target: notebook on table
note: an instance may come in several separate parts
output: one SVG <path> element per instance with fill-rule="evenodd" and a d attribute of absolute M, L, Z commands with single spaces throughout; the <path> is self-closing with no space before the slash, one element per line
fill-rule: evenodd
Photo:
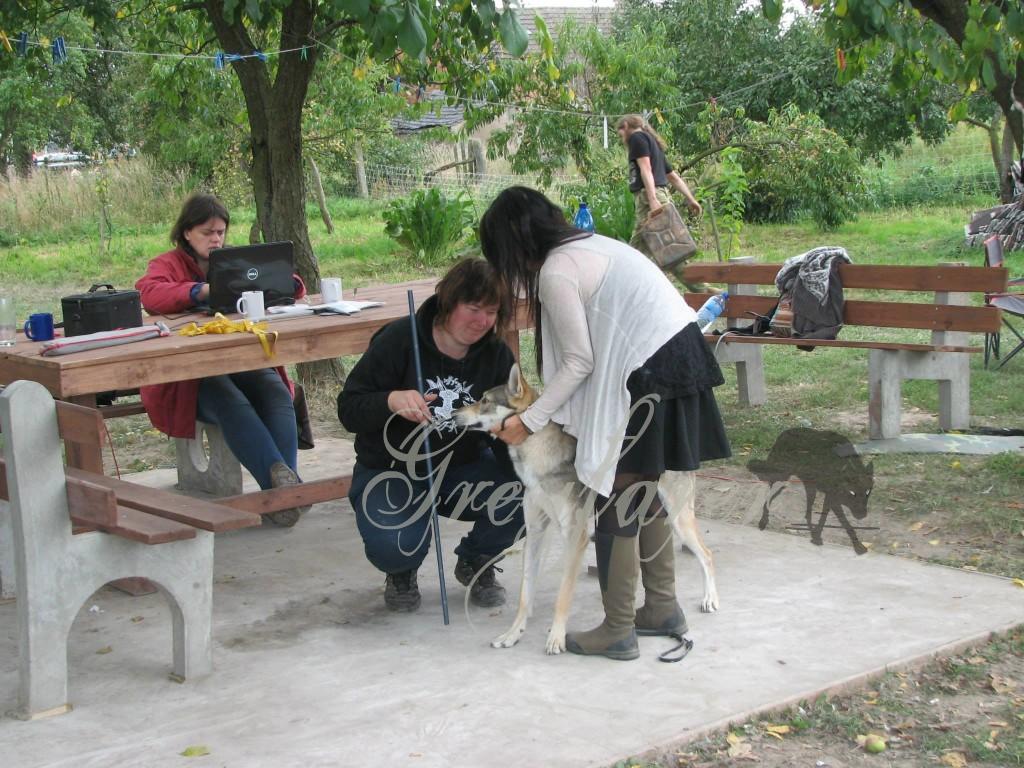
<path fill-rule="evenodd" d="M 236 303 L 244 291 L 263 291 L 265 307 L 293 303 L 295 294 L 294 273 L 294 251 L 292 241 L 284 241 L 211 250 L 207 278 L 209 286 L 209 311 L 214 312 L 236 312 Z"/>

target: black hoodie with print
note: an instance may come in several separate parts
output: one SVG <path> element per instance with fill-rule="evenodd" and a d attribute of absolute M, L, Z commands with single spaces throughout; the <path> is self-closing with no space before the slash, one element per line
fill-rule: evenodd
<path fill-rule="evenodd" d="M 416 314 L 422 368 L 426 392 L 439 396 L 429 405 L 436 422 L 429 435 L 434 468 L 450 453 L 452 467 L 476 461 L 487 447 L 491 447 L 501 463 L 511 467 L 505 444 L 481 432 L 467 432 L 455 426 L 451 412 L 474 402 L 488 389 L 506 382 L 515 359 L 511 349 L 492 332 L 473 345 L 463 359 L 457 360 L 442 353 L 434 342 L 432 328 L 437 312 L 436 297 L 430 296 Z M 417 390 L 415 362 L 409 320 L 403 319 L 388 324 L 374 335 L 367 350 L 349 374 L 337 401 L 339 419 L 344 427 L 355 434 L 355 449 L 358 462 L 368 468 L 389 469 L 395 464 L 394 448 L 408 450 L 410 435 L 423 427 L 389 411 L 386 399 L 393 390 Z M 425 462 L 419 461 L 416 474 L 423 476 Z M 405 468 L 401 461 L 395 468 Z"/>

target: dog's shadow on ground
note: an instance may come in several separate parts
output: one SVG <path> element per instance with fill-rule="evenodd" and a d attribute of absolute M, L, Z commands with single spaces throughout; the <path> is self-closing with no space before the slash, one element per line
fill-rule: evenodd
<path fill-rule="evenodd" d="M 766 460 L 751 459 L 747 465 L 748 470 L 769 485 L 758 526 L 763 531 L 769 524 L 771 504 L 782 492 L 792 478 L 801 483 L 806 493 L 805 524 L 791 524 L 791 528 L 809 530 L 812 544 L 822 545 L 822 530 L 827 527 L 840 527 L 845 530 L 857 554 L 867 552 L 856 531 L 876 528 L 871 526 L 853 526 L 846 512 L 857 520 L 863 520 L 867 514 L 868 503 L 873 486 L 873 462 L 866 465 L 854 451 L 849 439 L 836 432 L 794 427 L 781 433 L 771 448 Z M 815 502 L 819 492 L 825 496 L 816 523 L 813 518 Z M 826 524 L 831 512 L 840 521 L 838 526 Z"/>

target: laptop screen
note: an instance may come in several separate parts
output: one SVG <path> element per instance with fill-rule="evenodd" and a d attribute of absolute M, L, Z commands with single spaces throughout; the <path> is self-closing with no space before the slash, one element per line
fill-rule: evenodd
<path fill-rule="evenodd" d="M 259 290 L 263 292 L 266 306 L 285 303 L 294 297 L 295 287 L 293 278 L 294 268 L 293 243 L 288 241 L 216 249 L 211 251 L 207 279 L 210 289 L 209 308 L 215 312 L 235 312 L 237 301 L 243 292 Z"/>

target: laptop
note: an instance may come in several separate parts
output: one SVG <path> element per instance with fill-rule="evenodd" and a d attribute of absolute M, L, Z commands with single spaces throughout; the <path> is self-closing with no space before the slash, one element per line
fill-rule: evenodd
<path fill-rule="evenodd" d="M 294 302 L 295 287 L 293 278 L 294 270 L 293 242 L 288 241 L 216 249 L 211 251 L 207 279 L 209 286 L 209 312 L 237 312 L 236 304 L 243 292 L 259 290 L 264 293 L 264 302 L 267 307 Z"/>

